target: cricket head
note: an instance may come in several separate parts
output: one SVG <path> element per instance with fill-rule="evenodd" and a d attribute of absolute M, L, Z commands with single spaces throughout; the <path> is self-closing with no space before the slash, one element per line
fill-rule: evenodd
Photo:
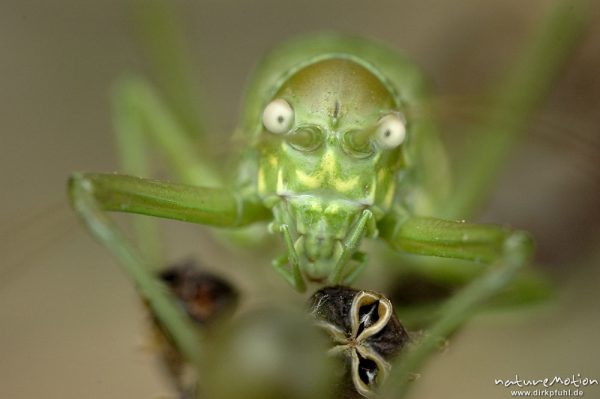
<path fill-rule="evenodd" d="M 404 166 L 401 145 L 405 137 L 405 123 L 394 95 L 375 72 L 351 58 L 340 56 L 320 60 L 303 67 L 287 76 L 265 106 L 263 116 L 263 131 L 257 144 L 260 155 L 257 183 L 258 192 L 266 205 L 273 209 L 275 231 L 281 231 L 288 246 L 288 257 L 296 259 L 305 278 L 312 281 L 340 283 L 352 277 L 353 268 L 346 268 L 345 264 L 353 260 L 360 262 L 362 256 L 357 251 L 362 237 L 376 235 L 376 223 L 389 209 L 394 201 L 396 172 Z"/>

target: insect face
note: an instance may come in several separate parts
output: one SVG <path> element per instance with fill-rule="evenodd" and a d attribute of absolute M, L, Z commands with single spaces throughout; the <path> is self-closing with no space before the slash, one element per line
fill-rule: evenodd
<path fill-rule="evenodd" d="M 405 138 L 404 121 L 398 112 L 398 105 L 393 95 L 378 76 L 355 60 L 342 57 L 334 57 L 315 62 L 296 71 L 283 82 L 263 112 L 264 131 L 258 145 L 261 156 L 259 162 L 258 191 L 265 204 L 273 209 L 276 225 L 286 225 L 289 229 L 294 248 L 298 254 L 301 267 L 308 279 L 320 282 L 328 277 L 334 267 L 345 256 L 349 258 L 352 254 L 344 255 L 346 243 L 352 235 L 375 235 L 375 221 L 383 216 L 392 203 L 395 190 L 395 172 L 403 166 L 400 145 Z M 371 213 L 368 223 L 360 222 L 365 210 Z"/>

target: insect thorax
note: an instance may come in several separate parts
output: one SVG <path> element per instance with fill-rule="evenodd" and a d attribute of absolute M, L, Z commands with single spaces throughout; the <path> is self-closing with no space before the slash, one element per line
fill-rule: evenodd
<path fill-rule="evenodd" d="M 379 77 L 366 67 L 350 59 L 336 57 L 316 62 L 301 69 L 282 82 L 273 99 L 283 99 L 292 107 L 294 119 L 288 132 L 284 134 L 273 134 L 264 129 L 257 144 L 259 159 L 257 190 L 265 205 L 273 209 L 275 225 L 288 225 L 307 278 L 320 281 L 326 278 L 342 254 L 344 242 L 364 210 L 369 209 L 374 214 L 365 235 L 375 235 L 375 220 L 381 218 L 393 203 L 395 191 L 395 173 L 402 165 L 401 149 L 387 150 L 379 148 L 369 140 L 379 119 L 398 108 L 393 96 Z"/>

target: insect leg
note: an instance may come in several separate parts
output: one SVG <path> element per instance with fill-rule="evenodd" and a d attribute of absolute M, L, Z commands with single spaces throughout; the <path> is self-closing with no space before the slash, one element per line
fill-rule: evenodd
<path fill-rule="evenodd" d="M 192 139 L 200 146 L 205 146 L 207 129 L 206 123 L 208 116 L 204 107 L 207 103 L 205 94 L 202 90 L 204 85 L 198 84 L 198 77 L 204 76 L 201 66 L 194 64 L 191 50 L 174 3 L 168 0 L 134 0 L 132 6 L 132 14 L 135 25 L 138 42 L 151 71 L 151 75 L 167 105 L 171 110 L 184 129 L 187 137 Z M 201 48 L 195 38 L 194 50 Z"/>
<path fill-rule="evenodd" d="M 119 261 L 136 285 L 141 295 L 147 302 L 157 319 L 172 336 L 174 342 L 184 356 L 201 368 L 201 342 L 191 320 L 183 313 L 170 292 L 156 277 L 149 267 L 148 261 L 135 245 L 128 239 L 126 235 L 108 216 L 107 211 L 114 211 L 143 214 L 217 226 L 230 227 L 240 226 L 264 219 L 269 215 L 267 210 L 257 203 L 224 189 L 206 188 L 161 182 L 122 175 L 100 174 L 73 174 L 69 182 L 69 195 L 73 207 L 95 238 L 108 248 Z"/>
<path fill-rule="evenodd" d="M 329 278 L 330 283 L 334 285 L 341 284 L 345 276 L 344 272 L 347 264 L 350 258 L 358 247 L 368 227 L 368 222 L 372 219 L 373 213 L 366 208 L 362 213 L 359 219 L 349 233 L 343 244 L 343 252 L 336 264 L 336 265 Z"/>
<path fill-rule="evenodd" d="M 406 390 L 410 375 L 416 371 L 433 351 L 451 334 L 458 329 L 481 304 L 504 288 L 530 259 L 533 248 L 532 240 L 527 233 L 492 225 L 472 224 L 421 217 L 413 217 L 383 226 L 381 230 L 382 236 L 396 249 L 417 254 L 472 260 L 489 264 L 488 269 L 442 305 L 440 316 L 433 324 L 426 337 L 413 348 L 401 356 L 392 372 L 387 389 L 391 397 L 399 397 Z"/>
<path fill-rule="evenodd" d="M 521 55 L 512 70 L 497 87 L 493 96 L 491 105 L 492 111 L 479 127 L 479 131 L 470 138 L 470 145 L 465 153 L 460 157 L 461 163 L 457 165 L 455 192 L 450 201 L 438 204 L 439 211 L 435 213 L 447 218 L 462 218 L 470 215 L 479 207 L 494 184 L 496 178 L 517 143 L 521 140 L 527 124 L 534 111 L 541 104 L 571 52 L 576 46 L 579 37 L 590 19 L 588 9 L 590 4 L 585 0 L 567 2 L 559 1 L 546 17 L 539 31 L 535 32 L 529 46 L 523 49 Z"/>
<path fill-rule="evenodd" d="M 178 179 L 185 183 L 203 186 L 219 186 L 223 183 L 221 177 L 214 168 L 201 160 L 206 158 L 175 117 L 149 84 L 142 79 L 132 77 L 120 82 L 116 88 L 113 101 L 118 144 L 124 166 L 128 173 L 143 175 L 148 173 L 148 163 L 143 143 L 148 140 L 158 148 L 164 156 L 170 169 Z"/>
<path fill-rule="evenodd" d="M 121 82 L 115 91 L 113 101 L 113 111 L 117 142 L 123 171 L 127 174 L 143 177 L 150 177 L 152 173 L 148 160 L 147 147 L 148 142 L 158 149 L 165 156 L 168 165 L 178 179 L 187 183 L 214 186 L 220 185 L 219 177 L 208 164 L 201 162 L 201 157 L 189 135 L 154 91 L 143 79 L 131 78 Z M 157 222 L 149 218 L 133 217 L 133 224 L 138 242 L 143 253 L 157 265 L 162 265 L 162 247 Z"/>
<path fill-rule="evenodd" d="M 297 251 L 296 251 L 292 237 L 289 231 L 289 227 L 285 224 L 281 226 L 281 230 L 288 252 L 288 254 L 282 257 L 275 259 L 272 264 L 276 271 L 286 279 L 297 291 L 302 292 L 306 291 L 306 285 L 303 277 L 301 273 Z M 285 268 L 289 262 L 291 268 L 291 272 Z"/>

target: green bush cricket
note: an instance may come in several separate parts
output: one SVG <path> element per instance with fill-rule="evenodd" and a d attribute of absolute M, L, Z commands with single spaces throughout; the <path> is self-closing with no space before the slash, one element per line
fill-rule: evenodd
<path fill-rule="evenodd" d="M 473 159 L 465 164 L 482 166 L 461 171 L 456 190 L 450 187 L 444 152 L 433 122 L 415 117 L 414 112 L 428 97 L 426 84 L 419 70 L 406 59 L 378 44 L 363 39 L 327 34 L 292 40 L 269 55 L 257 71 L 249 87 L 237 133 L 244 138 L 248 148 L 240 156 L 239 180 L 225 187 L 212 167 L 198 159 L 180 124 L 145 81 L 134 79 L 124 82 L 118 94 L 117 127 L 122 137 L 127 173 L 142 176 L 146 169 L 144 156 L 132 150 L 145 134 L 160 146 L 181 184 L 115 174 L 73 174 L 68 188 L 73 205 L 93 234 L 119 258 L 159 321 L 167 328 L 179 348 L 192 363 L 202 366 L 202 350 L 197 332 L 153 275 L 144 256 L 107 217 L 106 211 L 136 213 L 221 227 L 234 228 L 269 220 L 272 233 L 280 235 L 286 253 L 272 263 L 275 269 L 296 291 L 306 291 L 307 284 L 324 285 L 351 284 L 361 272 L 368 273 L 367 256 L 359 249 L 364 238 L 382 239 L 401 252 L 489 263 L 489 269 L 446 303 L 441 317 L 432 327 L 428 336 L 394 368 L 389 389 L 399 393 L 410 374 L 436 345 L 462 324 L 478 304 L 500 291 L 529 260 L 533 244 L 526 233 L 492 225 L 469 224 L 457 219 L 465 216 L 482 195 L 482 181 L 493 176 L 540 95 L 539 82 L 546 83 L 555 71 L 541 64 L 558 65 L 563 52 L 548 53 L 547 44 L 557 37 L 575 37 L 580 24 L 563 20 L 565 10 L 557 9 L 523 63 L 531 63 L 531 70 L 521 68 L 507 79 L 506 92 L 497 96 L 498 107 L 518 110 L 504 123 L 496 123 L 474 144 Z M 563 45 L 568 48 L 571 40 L 563 39 Z M 507 131 L 499 140 L 498 130 Z"/>

